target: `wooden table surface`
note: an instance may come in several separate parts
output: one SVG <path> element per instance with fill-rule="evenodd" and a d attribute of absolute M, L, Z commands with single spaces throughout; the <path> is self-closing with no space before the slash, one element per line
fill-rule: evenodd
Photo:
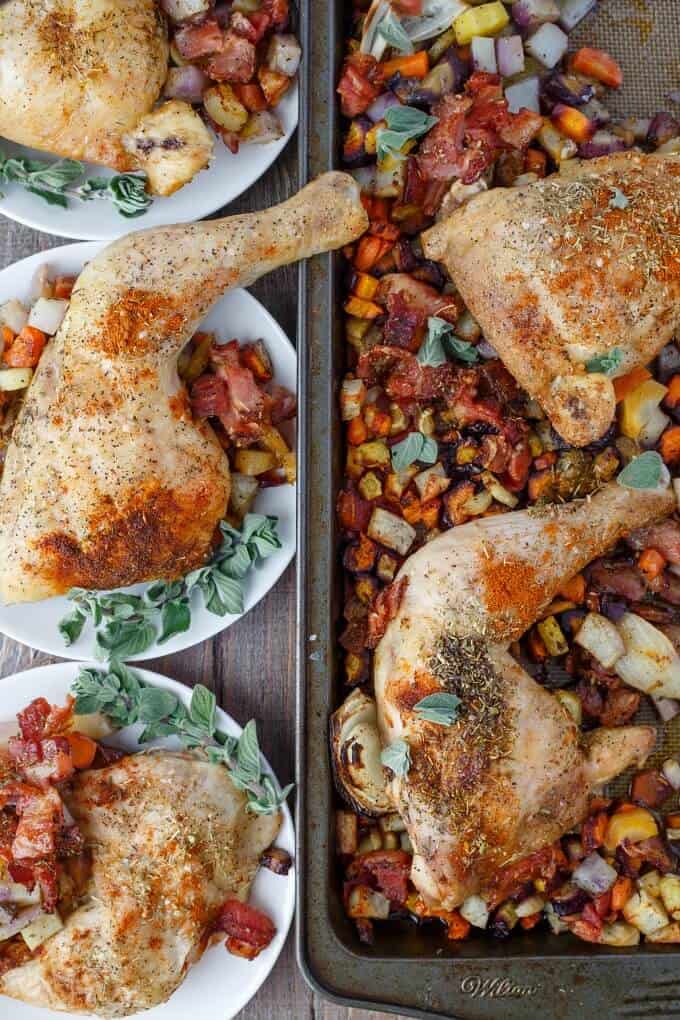
<path fill-rule="evenodd" d="M 295 577 L 292 565 L 269 594 L 243 619 L 220 636 L 188 650 L 147 663 L 149 667 L 189 685 L 199 681 L 216 691 L 221 706 L 242 723 L 256 716 L 263 749 L 283 784 L 293 778 L 294 760 L 295 685 L 294 680 Z M 268 981 L 238 1017 L 243 1020 L 387 1020 L 386 1014 L 341 1008 L 321 1000 L 308 989 L 296 965 L 292 933 Z M 288 197 L 297 188 L 297 147 L 294 139 L 273 167 L 253 188 L 228 208 L 228 213 L 263 208 Z M 288 267 L 273 274 L 252 287 L 253 293 L 271 312 L 291 339 L 295 340 L 297 304 L 297 278 L 295 268 Z M 0 217 L 0 269 L 37 251 L 72 242 L 32 230 Z M 0 677 L 57 660 L 0 636 Z"/>

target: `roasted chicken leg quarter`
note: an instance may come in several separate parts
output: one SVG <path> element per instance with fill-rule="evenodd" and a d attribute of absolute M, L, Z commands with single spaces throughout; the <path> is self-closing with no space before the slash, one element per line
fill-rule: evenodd
<path fill-rule="evenodd" d="M 673 336 L 680 324 L 680 157 L 630 152 L 583 162 L 574 169 L 520 188 L 496 188 L 477 196 L 422 236 L 426 257 L 445 263 L 465 302 L 517 381 L 543 406 L 558 433 L 572 445 L 584 446 L 602 437 L 616 413 L 612 375 L 622 375 L 638 365 L 646 365 Z M 614 367 L 605 375 L 597 358 L 617 350 Z"/>
<path fill-rule="evenodd" d="M 405 739 L 410 749 L 410 769 L 388 785 L 395 808 L 404 819 L 414 850 L 411 879 L 429 904 L 452 910 L 474 893 L 493 901 L 502 868 L 551 844 L 586 816 L 590 791 L 648 755 L 656 735 L 651 727 L 598 728 L 584 738 L 567 710 L 544 688 L 532 680 L 508 652 L 508 646 L 530 626 L 567 580 L 628 532 L 670 514 L 675 502 L 669 490 L 633 491 L 612 483 L 588 500 L 561 506 L 540 516 L 524 511 L 495 516 L 456 527 L 430 542 L 407 560 L 394 582 L 402 594 L 396 615 L 389 623 L 376 651 L 374 676 L 379 728 L 383 744 Z M 413 708 L 423 698 L 443 690 L 460 698 L 459 717 L 449 727 L 423 720 Z"/>
<path fill-rule="evenodd" d="M 263 851 L 273 843 L 280 828 L 280 813 L 258 817 L 247 810 L 245 794 L 235 788 L 226 769 L 197 756 L 159 752 L 129 756 L 106 768 L 79 773 L 64 800 L 92 852 L 92 873 L 74 911 L 64 918 L 64 927 L 49 939 L 29 961 L 1 974 L 0 992 L 34 1006 L 106 1017 L 124 1017 L 165 1002 L 206 948 L 222 904 L 231 898 L 246 900 Z"/>
<path fill-rule="evenodd" d="M 159 228 L 128 235 L 104 250 L 80 274 L 63 324 L 43 355 L 12 434 L 0 487 L 0 597 L 7 602 L 35 601 L 79 587 L 107 589 L 159 578 L 179 578 L 205 561 L 214 531 L 226 510 L 230 485 L 228 460 L 209 424 L 192 418 L 187 393 L 177 374 L 177 356 L 216 300 L 229 288 L 249 284 L 278 266 L 344 245 L 359 236 L 368 226 L 356 183 L 346 174 L 327 174 L 305 188 L 296 196 L 271 210 L 209 222 Z"/>

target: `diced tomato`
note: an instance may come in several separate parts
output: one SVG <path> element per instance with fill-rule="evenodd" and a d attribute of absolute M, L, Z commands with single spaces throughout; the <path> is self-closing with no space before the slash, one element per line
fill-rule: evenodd
<path fill-rule="evenodd" d="M 249 83 L 254 76 L 256 67 L 256 52 L 254 43 L 232 31 L 228 31 L 224 37 L 221 49 L 209 61 L 206 68 L 206 73 L 212 78 L 218 81 L 226 81 L 240 83 Z"/>
<path fill-rule="evenodd" d="M 372 875 L 379 889 L 392 903 L 403 904 L 408 894 L 408 877 L 411 869 L 412 855 L 402 850 L 378 850 L 359 855 L 356 859 L 362 869 Z"/>
<path fill-rule="evenodd" d="M 195 25 L 191 24 L 179 29 L 175 34 L 174 41 L 182 57 L 190 61 L 200 57 L 208 56 L 212 54 L 218 53 L 222 50 L 224 38 L 221 28 L 215 18 L 207 18 L 204 22 Z"/>
<path fill-rule="evenodd" d="M 242 942 L 259 950 L 269 945 L 276 933 L 276 929 L 272 921 L 265 913 L 250 905 L 234 899 L 225 902 L 222 908 L 215 928 Z"/>

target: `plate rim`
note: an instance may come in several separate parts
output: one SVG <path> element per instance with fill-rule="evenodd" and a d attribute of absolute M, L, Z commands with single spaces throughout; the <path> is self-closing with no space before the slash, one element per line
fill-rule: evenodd
<path fill-rule="evenodd" d="M 220 1006 L 219 1017 L 223 1020 L 230 1020 L 248 1005 L 268 979 L 288 941 L 296 910 L 297 873 L 296 828 L 291 810 L 286 800 L 281 807 L 283 819 L 279 836 L 288 829 L 285 849 L 292 854 L 293 866 L 286 876 L 286 921 L 277 931 L 282 936 L 278 947 L 264 959 L 260 958 L 261 975 L 246 999 L 237 998 L 237 1008 L 226 1013 L 220 1012 L 224 1007 Z M 34 666 L 18 671 L 0 679 L 0 723 L 5 721 L 2 708 L 2 696 L 5 684 L 31 678 L 38 674 L 49 674 L 54 676 L 72 669 L 90 666 L 101 670 L 101 664 L 91 660 L 67 660 L 58 662 Z M 134 668 L 146 682 L 172 691 L 186 704 L 190 699 L 193 688 L 164 674 L 135 665 Z M 235 736 L 239 736 L 244 728 L 217 702 L 217 717 L 224 727 Z M 265 755 L 261 751 L 261 758 L 280 791 L 281 787 L 279 779 Z M 65 1014 L 43 1007 L 33 1007 L 43 1015 L 57 1017 Z M 0 1000 L 25 1006 L 26 1004 L 0 993 Z M 153 1008 L 161 1011 L 172 998 L 172 994 L 169 999 Z M 98 1020 L 94 1014 L 78 1014 L 89 1020 Z M 132 1015 L 141 1017 L 146 1015 L 144 1011 Z M 220 946 L 210 946 L 207 951 L 216 950 Z M 183 980 L 176 991 L 183 985 Z"/>
<path fill-rule="evenodd" d="M 296 556 L 297 550 L 297 528 L 294 520 L 292 531 L 292 539 L 280 564 L 280 568 L 265 591 L 241 614 L 206 637 L 190 640 L 191 628 L 182 635 L 177 635 L 180 644 L 170 650 L 156 642 L 144 652 L 128 657 L 126 661 L 140 663 L 167 655 L 173 655 L 213 639 L 244 619 L 275 587 Z M 43 249 L 16 261 L 0 270 L 0 287 L 5 274 L 25 266 L 31 271 L 52 258 L 57 259 L 61 254 L 68 257 L 83 254 L 83 262 L 116 241 L 79 241 Z M 262 314 L 269 328 L 279 336 L 288 355 L 292 356 L 297 382 L 298 368 L 297 351 L 289 337 L 268 309 L 247 288 L 231 288 L 208 310 L 208 316 L 229 293 L 237 293 Z M 91 661 L 78 655 L 74 660 L 67 645 L 57 651 L 53 645 L 39 639 L 29 644 L 23 637 L 18 636 L 14 628 L 0 620 L 0 633 L 26 647 L 67 661 Z M 297 516 L 297 481 L 293 487 L 292 514 Z M 214 617 L 224 622 L 228 617 Z M 0 602 L 0 611 L 5 606 Z M 29 606 L 36 603 L 25 603 Z"/>

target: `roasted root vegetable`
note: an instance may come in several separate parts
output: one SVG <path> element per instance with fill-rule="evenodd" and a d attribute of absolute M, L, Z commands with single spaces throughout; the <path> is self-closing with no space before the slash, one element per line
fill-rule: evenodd
<path fill-rule="evenodd" d="M 598 613 L 589 613 L 583 621 L 575 637 L 575 641 L 595 658 L 603 668 L 610 669 L 625 652 L 624 642 L 615 624 L 605 617 Z"/>
<path fill-rule="evenodd" d="M 634 844 L 658 835 L 658 826 L 654 817 L 649 810 L 639 807 L 633 807 L 628 810 L 615 813 L 609 820 L 604 840 L 605 846 L 609 851 L 614 851 L 625 839 Z"/>
<path fill-rule="evenodd" d="M 222 83 L 210 87 L 203 93 L 203 104 L 208 114 L 217 125 L 227 131 L 238 133 L 245 125 L 249 116 L 248 111 L 239 100 L 230 84 Z"/>
<path fill-rule="evenodd" d="M 276 458 L 273 453 L 265 450 L 258 450 L 251 448 L 239 449 L 235 452 L 234 462 L 237 472 L 247 476 L 258 476 L 274 469 L 277 465 Z"/>

